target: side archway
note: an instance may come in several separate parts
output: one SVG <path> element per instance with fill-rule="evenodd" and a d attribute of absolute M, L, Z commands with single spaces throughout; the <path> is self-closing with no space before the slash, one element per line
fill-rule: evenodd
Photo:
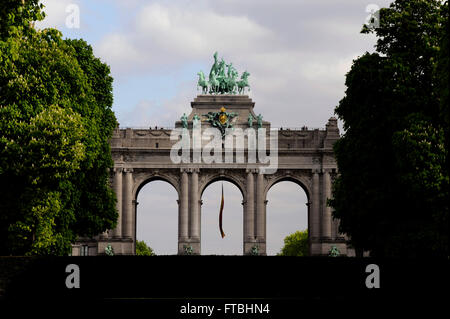
<path fill-rule="evenodd" d="M 308 184 L 308 179 L 296 176 L 279 176 L 267 184 L 264 195 L 266 206 L 267 229 L 266 230 L 266 250 L 268 255 L 275 255 L 280 252 L 284 245 L 284 238 L 298 231 L 310 230 L 309 224 L 311 219 L 310 216 L 310 196 Z M 308 235 L 308 254 L 310 249 L 310 240 Z"/>
<path fill-rule="evenodd" d="M 177 254 L 178 240 L 177 242 L 178 232 L 177 222 L 178 216 L 178 212 L 179 188 L 175 181 L 169 177 L 158 175 L 143 177 L 136 182 L 133 191 L 133 251 L 136 252 L 136 244 L 137 240 L 142 240 L 148 244 L 154 251 L 157 255 Z"/>

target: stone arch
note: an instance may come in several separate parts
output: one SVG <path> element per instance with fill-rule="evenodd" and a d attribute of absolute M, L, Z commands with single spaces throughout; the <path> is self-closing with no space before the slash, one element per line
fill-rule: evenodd
<path fill-rule="evenodd" d="M 199 198 L 201 198 L 206 188 L 213 183 L 219 181 L 227 181 L 233 184 L 240 190 L 243 200 L 244 201 L 246 200 L 246 196 L 245 185 L 237 178 L 230 174 L 214 174 L 212 175 L 207 177 L 200 187 L 200 194 Z"/>
<path fill-rule="evenodd" d="M 301 187 L 305 192 L 309 203 L 311 202 L 311 195 L 312 193 L 310 187 L 310 178 L 307 178 L 303 176 L 298 176 L 289 174 L 287 175 L 280 175 L 276 177 L 269 181 L 265 187 L 264 192 L 264 200 L 266 200 L 267 194 L 271 187 L 280 182 L 286 181 L 290 181 L 295 183 Z"/>
<path fill-rule="evenodd" d="M 132 235 L 132 239 L 133 243 L 132 245 L 133 253 L 136 253 L 137 230 L 138 208 L 137 210 L 138 203 L 137 199 L 140 191 L 143 187 L 152 182 L 157 181 L 162 181 L 167 183 L 172 186 L 175 190 L 177 195 L 177 202 L 180 197 L 180 188 L 177 179 L 167 174 L 156 173 L 152 172 L 152 173 L 138 175 L 133 184 L 132 194 L 132 198 L 133 206 L 131 214 L 132 214 L 131 218 L 133 226 Z"/>
<path fill-rule="evenodd" d="M 236 249 L 242 250 L 243 246 L 237 246 L 241 243 L 244 232 L 244 222 L 246 197 L 246 186 L 240 175 L 240 171 L 229 174 L 232 172 L 210 172 L 210 173 L 203 171 L 202 176 L 202 180 L 199 186 L 200 212 L 202 211 L 203 199 L 203 195 L 206 189 L 215 182 L 225 181 L 230 183 L 238 189 L 242 197 L 242 208 L 237 208 L 241 206 L 236 201 L 232 204 L 236 205 L 236 209 L 231 212 L 234 217 L 239 217 L 243 225 L 239 225 L 235 230 L 235 235 L 240 234 L 239 236 L 234 236 L 233 241 L 227 243 L 226 249 L 234 251 L 228 251 L 228 254 L 237 255 L 243 254 Z M 207 220 L 204 214 L 200 213 L 201 218 L 200 227 L 200 241 L 204 240 L 211 237 L 203 237 L 208 235 L 208 231 L 205 231 L 204 224 Z M 207 248 L 214 249 L 213 247 L 219 248 L 221 246 L 211 245 Z M 229 236 L 227 229 L 224 229 L 225 233 Z M 209 244 L 211 240 L 206 240 Z M 201 249 L 207 249 L 206 246 Z M 217 253 L 211 251 L 208 253 Z"/>
<path fill-rule="evenodd" d="M 277 176 L 269 181 L 266 186 L 263 194 L 264 198 L 264 202 L 267 203 L 267 195 L 269 191 L 274 185 L 287 181 L 295 183 L 297 185 L 305 192 L 307 200 L 307 226 L 309 234 L 308 238 L 309 244 L 309 253 L 311 256 L 311 231 L 312 211 L 310 208 L 311 204 L 312 196 L 310 185 L 311 178 L 307 176 L 296 175 L 290 174 L 284 174 L 282 173 Z"/>
<path fill-rule="evenodd" d="M 179 199 L 180 195 L 180 188 L 178 184 L 178 181 L 173 177 L 169 175 L 165 174 L 147 174 L 142 177 L 137 179 L 134 183 L 133 188 L 133 194 L 132 196 L 133 200 L 136 200 L 140 190 L 147 184 L 153 181 L 163 181 L 168 183 L 173 186 L 177 193 Z"/>

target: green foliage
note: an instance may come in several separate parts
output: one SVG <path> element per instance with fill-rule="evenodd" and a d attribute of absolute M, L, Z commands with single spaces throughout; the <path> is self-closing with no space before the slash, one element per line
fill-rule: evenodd
<path fill-rule="evenodd" d="M 136 255 L 139 256 L 154 256 L 156 255 L 153 251 L 144 241 L 141 241 L 137 240 L 136 243 Z"/>
<path fill-rule="evenodd" d="M 44 8 L 43 4 L 39 4 L 39 0 L 2 0 L 0 14 L 0 40 L 13 35 L 27 34 L 33 31 L 33 26 L 31 22 L 43 20 L 46 14 L 40 10 Z"/>
<path fill-rule="evenodd" d="M 448 33 L 445 27 L 448 22 L 448 5 L 434 0 L 416 0 L 412 1 L 396 1 L 388 8 L 382 9 L 380 13 L 381 23 L 379 28 L 371 29 L 363 28 L 363 33 L 374 32 L 378 37 L 377 52 L 371 54 L 367 53 L 356 60 L 346 78 L 347 91 L 334 112 L 344 121 L 345 134 L 335 145 L 335 152 L 340 174 L 333 183 L 333 199 L 328 202 L 334 209 L 334 217 L 340 218 L 340 231 L 347 234 L 359 254 L 368 249 L 372 256 L 448 256 L 448 190 L 449 180 L 447 164 L 449 151 L 445 144 L 445 136 L 448 131 L 448 113 L 444 116 L 443 107 L 448 112 L 448 102 L 445 107 L 440 100 L 444 89 L 448 91 L 448 68 L 445 72 L 447 79 L 446 86 L 442 85 L 443 72 L 439 65 L 448 65 L 448 55 L 441 55 L 442 42 L 446 40 L 448 53 Z"/>
<path fill-rule="evenodd" d="M 308 230 L 303 231 L 297 231 L 294 233 L 285 237 L 284 242 L 284 246 L 278 255 L 279 256 L 309 256 Z"/>
<path fill-rule="evenodd" d="M 115 227 L 116 216 L 114 194 L 108 185 L 109 169 L 113 165 L 108 141 L 117 122 L 111 109 L 112 101 L 112 80 L 108 66 L 93 56 L 92 49 L 84 40 L 63 40 L 60 32 L 54 29 L 34 30 L 32 22 L 45 17 L 37 0 L 23 2 L 17 1 L 3 1 L 0 7 L 0 213 L 0 255 L 19 254 L 68 254 L 70 246 L 77 236 L 92 236 Z"/>

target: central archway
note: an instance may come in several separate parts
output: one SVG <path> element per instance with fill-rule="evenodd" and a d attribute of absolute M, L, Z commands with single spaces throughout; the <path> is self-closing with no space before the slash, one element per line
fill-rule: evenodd
<path fill-rule="evenodd" d="M 222 177 L 213 177 L 201 190 L 201 239 L 202 255 L 242 255 L 243 249 L 243 201 L 244 199 L 242 190 L 239 184 L 233 178 Z M 222 184 L 224 191 L 223 228 L 225 235 L 224 239 L 221 237 L 219 229 L 219 215 L 222 192 Z"/>

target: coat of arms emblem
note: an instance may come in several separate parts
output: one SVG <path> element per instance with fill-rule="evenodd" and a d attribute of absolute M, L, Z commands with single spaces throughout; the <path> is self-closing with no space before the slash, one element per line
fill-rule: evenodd
<path fill-rule="evenodd" d="M 207 121 L 214 127 L 216 127 L 221 131 L 222 137 L 223 138 L 225 137 L 226 129 L 231 128 L 233 128 L 232 119 L 237 116 L 237 113 L 233 112 L 227 112 L 225 107 L 221 107 L 220 111 L 218 112 L 207 112 L 209 113 L 203 115 L 203 116 L 207 117 Z"/>

